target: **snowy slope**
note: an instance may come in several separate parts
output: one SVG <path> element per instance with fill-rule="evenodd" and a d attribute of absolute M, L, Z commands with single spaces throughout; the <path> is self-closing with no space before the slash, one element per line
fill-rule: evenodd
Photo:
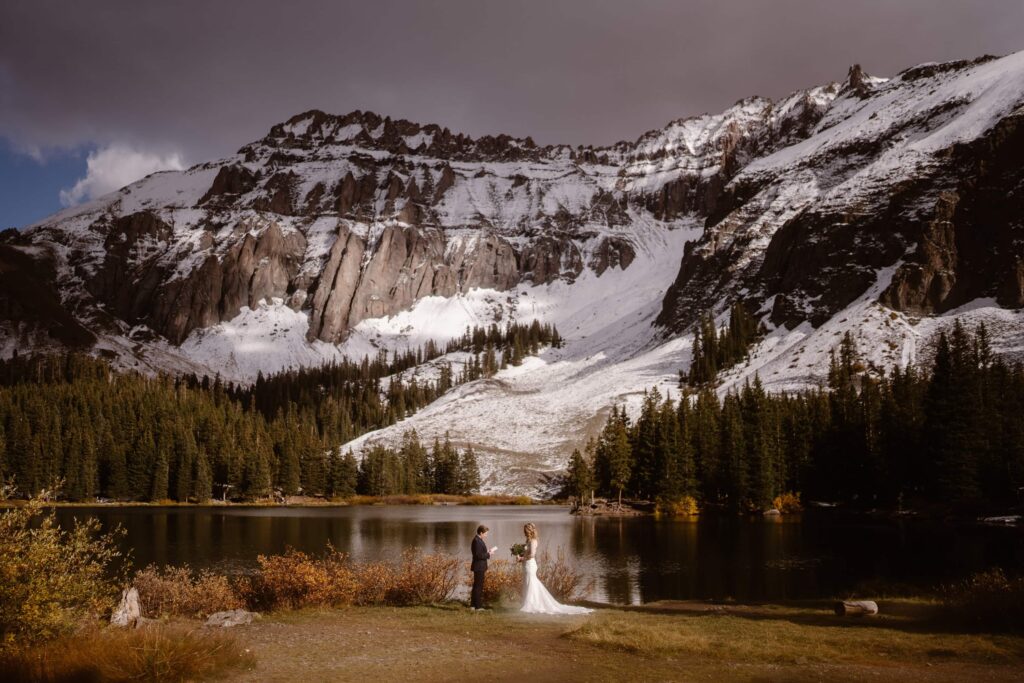
<path fill-rule="evenodd" d="M 357 452 L 371 444 L 397 444 L 405 430 L 414 429 L 427 442 L 448 432 L 456 445 L 472 444 L 479 454 L 485 491 L 545 492 L 549 476 L 559 473 L 573 448 L 580 447 L 600 428 L 602 417 L 614 402 L 636 406 L 644 390 L 659 384 L 663 390 L 674 390 L 678 369 L 688 363 L 688 338 L 657 345 L 653 322 L 668 282 L 673 277 L 686 242 L 700 235 L 697 227 L 660 231 L 653 225 L 637 226 L 643 248 L 628 270 L 607 271 L 601 278 L 587 272 L 571 285 L 560 281 L 546 286 L 520 287 L 511 298 L 508 293 L 476 291 L 452 301 L 420 301 L 413 309 L 390 320 L 366 321 L 364 333 L 369 332 L 379 345 L 405 344 L 404 329 L 437 329 L 439 310 L 448 313 L 446 333 L 453 337 L 475 321 L 483 322 L 490 306 L 501 300 L 506 315 L 523 322 L 534 320 L 555 324 L 567 343 L 560 349 L 547 349 L 516 367 L 510 367 L 491 378 L 459 386 L 443 398 L 398 424 L 366 435 L 345 446 Z"/>

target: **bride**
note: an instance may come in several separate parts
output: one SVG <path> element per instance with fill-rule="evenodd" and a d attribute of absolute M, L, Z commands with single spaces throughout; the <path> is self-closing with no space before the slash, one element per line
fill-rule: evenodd
<path fill-rule="evenodd" d="M 525 554 L 519 559 L 524 565 L 525 582 L 524 601 L 521 611 L 528 613 L 553 614 L 585 614 L 594 611 L 587 608 L 559 604 L 537 577 L 537 562 L 536 558 L 538 543 L 537 527 L 532 523 L 527 523 L 524 528 L 526 539 L 526 544 Z"/>

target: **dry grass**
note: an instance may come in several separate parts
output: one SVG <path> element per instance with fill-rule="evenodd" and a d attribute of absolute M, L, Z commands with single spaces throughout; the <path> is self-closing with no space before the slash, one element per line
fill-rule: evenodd
<path fill-rule="evenodd" d="M 226 577 L 206 570 L 196 573 L 186 567 L 166 567 L 162 569 L 152 566 L 136 573 L 133 582 L 139 593 L 143 615 L 149 617 L 168 615 L 191 617 L 204 617 L 215 612 L 240 608 L 244 606 L 244 602 Z"/>
<path fill-rule="evenodd" d="M 8 654 L 0 659 L 0 680 L 39 683 L 162 681 L 208 680 L 234 670 L 252 668 L 256 659 L 229 635 L 171 626 L 154 626 L 136 630 L 108 629 L 91 631 Z"/>
<path fill-rule="evenodd" d="M 962 582 L 945 587 L 942 593 L 947 618 L 969 628 L 1005 631 L 1024 631 L 1024 577 L 1009 577 L 999 568 L 976 574 Z"/>
<path fill-rule="evenodd" d="M 535 501 L 527 496 L 493 495 L 471 495 L 427 494 L 412 494 L 406 495 L 371 496 L 358 495 L 343 499 L 348 505 L 433 505 L 437 504 L 458 505 L 532 505 Z"/>
<path fill-rule="evenodd" d="M 782 608 L 776 608 L 767 614 L 735 616 L 727 614 L 677 615 L 644 614 L 629 612 L 602 612 L 564 635 L 571 640 L 596 646 L 648 656 L 678 657 L 696 661 L 732 661 L 776 664 L 837 663 L 947 660 L 991 664 L 1024 663 L 1024 641 L 1011 636 L 938 633 L 919 628 L 910 622 L 904 623 L 874 619 L 838 621 L 819 612 Z"/>
<path fill-rule="evenodd" d="M 258 683 L 273 680 L 394 680 L 400 676 L 423 683 L 449 681 L 485 662 L 485 678 L 496 681 L 782 681 L 905 681 L 931 683 L 962 681 L 1020 681 L 1022 638 L 1013 636 L 979 637 L 951 636 L 943 632 L 914 631 L 928 611 L 908 610 L 906 616 L 848 622 L 835 618 L 823 603 L 812 610 L 732 605 L 728 616 L 694 614 L 692 610 L 714 609 L 707 605 L 690 606 L 688 612 L 660 613 L 602 610 L 588 616 L 546 617 L 501 610 L 479 613 L 451 605 L 439 607 L 356 607 L 339 610 L 301 610 L 273 614 L 236 634 L 259 658 L 256 670 L 239 673 L 237 680 Z M 589 623 L 611 624 L 626 619 L 625 632 L 639 635 L 628 649 L 617 643 L 565 636 L 567 632 L 583 631 Z M 643 639 L 660 639 L 664 633 L 677 634 L 675 642 L 651 647 Z M 886 614 L 896 611 L 888 603 L 882 606 Z"/>

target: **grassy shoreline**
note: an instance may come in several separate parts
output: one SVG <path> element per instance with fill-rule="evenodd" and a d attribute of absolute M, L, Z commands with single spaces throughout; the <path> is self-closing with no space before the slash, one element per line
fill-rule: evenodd
<path fill-rule="evenodd" d="M 750 681 L 758 680 L 829 681 L 895 680 L 906 681 L 1019 680 L 1024 661 L 1024 634 L 960 631 L 937 616 L 935 603 L 925 600 L 882 600 L 880 616 L 856 619 L 835 617 L 821 601 L 780 605 L 716 604 L 701 602 L 661 602 L 627 608 L 601 605 L 593 615 L 565 617 L 522 614 L 510 606 L 476 613 L 457 603 L 405 607 L 375 606 L 270 611 L 250 625 L 213 633 L 194 620 L 171 619 L 146 627 L 183 635 L 203 633 L 221 638 L 221 647 L 228 653 L 216 675 L 232 681 L 355 680 L 391 680 L 414 672 L 417 681 L 445 681 L 468 667 L 484 666 L 489 681 L 523 680 Z M 89 642 L 68 640 L 72 651 L 97 651 Z M 111 638 L 94 632 L 87 638 Z"/>
<path fill-rule="evenodd" d="M 542 505 L 565 506 L 565 501 L 533 499 L 527 496 L 497 495 L 477 495 L 420 494 L 416 495 L 368 496 L 359 495 L 341 499 L 328 499 L 294 496 L 283 502 L 271 500 L 241 501 L 208 501 L 203 503 L 183 502 L 170 500 L 152 501 L 45 501 L 45 507 L 73 508 L 94 507 L 108 507 L 112 508 L 127 507 L 152 508 L 178 507 L 183 508 L 276 508 L 379 506 L 461 506 L 512 505 L 519 506 Z M 12 499 L 0 501 L 0 509 L 18 508 L 27 504 L 26 500 Z"/>

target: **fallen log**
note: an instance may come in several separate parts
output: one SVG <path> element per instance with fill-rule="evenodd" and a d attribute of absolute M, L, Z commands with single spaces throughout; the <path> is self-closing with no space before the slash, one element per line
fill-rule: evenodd
<path fill-rule="evenodd" d="M 863 600 L 863 601 L 848 600 L 846 601 L 840 601 L 835 603 L 834 609 L 836 616 L 857 616 L 874 615 L 878 614 L 878 607 L 876 602 Z"/>

